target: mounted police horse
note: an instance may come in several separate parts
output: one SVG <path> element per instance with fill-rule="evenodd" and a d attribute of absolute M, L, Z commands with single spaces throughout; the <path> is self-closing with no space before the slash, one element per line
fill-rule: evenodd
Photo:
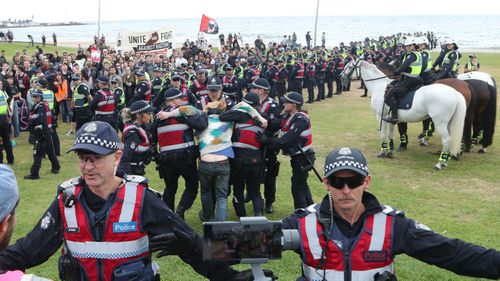
<path fill-rule="evenodd" d="M 473 117 L 473 128 L 472 139 L 480 144 L 479 153 L 485 153 L 488 146 L 492 144 L 495 126 L 497 103 L 497 88 L 495 79 L 490 75 L 486 73 L 477 71 L 474 71 L 458 75 L 458 79 L 465 81 L 469 86 L 472 92 L 472 96 L 471 109 Z M 470 125 L 466 132 L 470 137 Z M 471 143 L 469 142 L 465 144 L 470 148 Z M 482 138 L 480 136 L 482 130 Z"/>
<path fill-rule="evenodd" d="M 464 97 L 458 92 L 452 88 L 448 86 L 440 84 L 433 84 L 419 88 L 413 93 L 408 93 L 407 96 L 414 95 L 413 100 L 408 100 L 407 104 L 412 103 L 411 107 L 403 109 L 399 109 L 398 113 L 400 121 L 409 123 L 421 121 L 428 118 L 432 118 L 438 131 L 441 136 L 442 148 L 438 163 L 435 164 L 435 168 L 440 170 L 447 166 L 449 155 L 455 155 L 460 152 L 463 129 L 466 112 L 466 105 Z M 381 152 L 377 155 L 382 158 L 393 158 L 394 142 L 393 138 L 394 132 L 394 125 L 380 120 L 384 117 L 389 114 L 389 109 L 384 102 L 384 96 L 387 85 L 392 81 L 381 71 L 374 65 L 363 60 L 359 60 L 354 63 L 353 67 L 361 69 L 361 77 L 372 96 L 371 101 L 371 108 L 376 113 L 377 121 L 381 123 Z M 387 146 L 387 139 L 389 139 L 389 150 Z"/>
<path fill-rule="evenodd" d="M 345 89 L 352 79 L 353 80 L 357 80 L 361 79 L 361 73 L 359 68 L 355 67 L 354 66 L 356 62 L 355 60 L 350 60 L 345 66 L 341 73 L 340 72 L 341 82 L 344 89 Z"/>

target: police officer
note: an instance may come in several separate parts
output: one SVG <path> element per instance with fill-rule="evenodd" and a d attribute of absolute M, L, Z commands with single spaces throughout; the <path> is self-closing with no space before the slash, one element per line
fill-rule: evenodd
<path fill-rule="evenodd" d="M 90 95 L 90 91 L 88 85 L 84 82 L 82 82 L 80 74 L 72 75 L 72 80 L 74 84 L 73 97 L 71 106 L 73 110 L 73 118 L 76 125 L 76 131 L 85 123 L 91 120 L 91 113 L 89 110 L 89 105 L 92 100 L 92 96 Z"/>
<path fill-rule="evenodd" d="M 253 83 L 251 91 L 259 96 L 259 114 L 267 120 L 268 125 L 265 131 L 266 136 L 272 137 L 280 130 L 281 114 L 281 109 L 274 99 L 269 96 L 269 84 L 267 80 L 260 78 Z M 265 163 L 263 179 L 264 187 L 265 208 L 265 212 L 270 214 L 274 212 L 273 202 L 275 202 L 276 186 L 276 179 L 279 173 L 280 162 L 277 159 L 277 154 L 280 150 L 270 146 L 262 146 L 262 152 Z"/>
<path fill-rule="evenodd" d="M 264 78 L 269 82 L 270 86 L 269 96 L 273 99 L 276 97 L 276 81 L 278 81 L 279 72 L 279 68 L 275 65 L 275 62 L 273 58 L 269 58 L 267 61 L 268 65 L 267 64 L 267 69 L 264 75 Z"/>
<path fill-rule="evenodd" d="M 401 73 L 401 79 L 391 82 L 392 87 L 389 87 L 385 95 L 385 103 L 389 105 L 391 112 L 391 116 L 383 118 L 384 121 L 395 124 L 398 120 L 397 98 L 406 94 L 407 90 L 419 86 L 422 82 L 420 75 L 422 67 L 422 57 L 417 49 L 418 47 L 415 43 L 415 39 L 412 37 L 408 37 L 405 41 L 406 52 L 404 56 L 402 64 L 395 70 L 395 74 Z"/>
<path fill-rule="evenodd" d="M 152 107 L 145 101 L 140 100 L 133 103 L 130 108 L 123 111 L 122 114 L 125 126 L 122 133 L 123 151 L 123 155 L 118 166 L 117 170 L 130 175 L 145 175 L 145 166 L 151 162 L 150 141 L 149 130 L 148 126 L 151 121 L 152 115 L 151 117 Z"/>
<path fill-rule="evenodd" d="M 336 90 L 335 94 L 338 95 L 342 94 L 342 89 L 341 74 L 344 69 L 345 65 L 344 59 L 342 58 L 340 53 L 336 53 L 335 57 L 333 60 L 334 64 L 333 79 L 336 83 Z"/>
<path fill-rule="evenodd" d="M 156 67 L 153 72 L 153 79 L 151 82 L 151 100 L 154 100 L 155 98 L 158 94 L 162 86 L 163 82 L 162 78 L 161 77 L 161 68 L 157 67 Z"/>
<path fill-rule="evenodd" d="M 184 214 L 192 205 L 197 195 L 198 187 L 198 174 L 197 165 L 198 152 L 194 140 L 194 134 L 193 130 L 200 131 L 204 130 L 208 125 L 207 121 L 201 112 L 184 100 L 184 94 L 176 88 L 170 88 L 165 93 L 165 105 L 162 110 L 157 115 L 158 118 L 150 126 L 152 147 L 155 159 L 157 163 L 160 176 L 165 181 L 165 189 L 162 198 L 167 205 L 171 210 L 175 210 L 180 217 L 184 218 Z M 178 187 L 178 180 L 181 175 L 184 179 L 185 183 L 185 189 L 176 210 L 175 207 L 175 198 Z M 186 117 L 177 117 L 161 118 L 168 113 L 181 110 L 180 107 L 184 110 L 194 112 Z"/>
<path fill-rule="evenodd" d="M 51 173 L 58 174 L 60 169 L 60 165 L 54 150 L 51 134 L 52 126 L 52 113 L 47 102 L 43 101 L 43 93 L 39 90 L 32 91 L 32 97 L 35 104 L 31 111 L 29 119 L 30 127 L 35 138 L 33 157 L 34 161 L 29 174 L 23 177 L 24 179 L 33 180 L 40 178 L 39 173 L 41 162 L 44 156 L 47 155 L 52 165 Z"/>
<path fill-rule="evenodd" d="M 308 94 L 308 99 L 307 103 L 313 103 L 314 101 L 314 89 L 316 85 L 316 81 L 314 77 L 316 76 L 315 58 L 311 57 L 309 60 L 309 63 L 306 67 L 305 73 L 304 84 L 307 88 Z"/>
<path fill-rule="evenodd" d="M 247 68 L 244 73 L 244 85 L 246 85 L 247 91 L 249 91 L 252 83 L 260 77 L 260 71 L 256 66 L 257 62 L 255 58 L 252 58 L 248 60 L 248 64 Z"/>
<path fill-rule="evenodd" d="M 262 216 L 264 211 L 264 201 L 260 192 L 260 182 L 262 175 L 263 156 L 261 150 L 262 144 L 257 140 L 256 135 L 259 132 L 263 133 L 264 129 L 260 127 L 260 123 L 255 121 L 249 114 L 238 110 L 228 110 L 220 114 L 219 119 L 222 121 L 230 121 L 235 122 L 234 129 L 231 140 L 234 152 L 234 158 L 230 160 L 231 167 L 230 171 L 231 175 L 231 181 L 234 187 L 233 205 L 236 215 L 240 217 L 247 216 L 245 205 L 245 187 L 248 194 L 248 198 L 253 204 L 253 212 L 254 216 Z M 259 96 L 256 93 L 250 92 L 243 99 L 243 101 L 258 110 L 260 104 Z"/>
<path fill-rule="evenodd" d="M 223 93 L 229 97 L 234 101 L 232 102 L 237 102 L 238 100 L 237 101 L 236 91 L 238 86 L 237 84 L 236 77 L 233 73 L 233 69 L 229 64 L 226 68 L 226 70 L 225 74 L 222 78 L 223 90 L 222 88 Z"/>
<path fill-rule="evenodd" d="M 207 79 L 207 86 L 208 94 L 202 97 L 199 102 L 198 105 L 199 110 L 203 110 L 207 107 L 208 103 L 220 100 L 224 100 L 226 105 L 226 109 L 229 109 L 234 106 L 234 103 L 232 99 L 231 99 L 226 95 L 222 93 L 222 87 L 223 87 L 222 83 L 217 77 L 213 76 Z"/>
<path fill-rule="evenodd" d="M 278 71 L 273 79 L 275 82 L 275 89 L 278 100 L 281 106 L 282 106 L 282 99 L 283 99 L 286 92 L 286 82 L 288 79 L 288 70 L 285 65 L 284 60 L 283 58 L 279 58 L 278 61 Z"/>
<path fill-rule="evenodd" d="M 166 206 L 157 193 L 148 188 L 148 180 L 140 176 L 128 176 L 114 172 L 123 154 L 116 130 L 106 122 L 94 121 L 85 124 L 77 133 L 77 137 L 71 149 L 76 152 L 81 176 L 66 181 L 58 187 L 59 193 L 32 231 L 12 245 L 0 252 L 0 269 L 5 270 L 24 270 L 41 264 L 64 245 L 62 256 L 59 260 L 60 276 L 61 280 L 153 280 L 157 266 L 152 266 L 151 251 L 160 251 L 157 256 L 177 255 L 199 273 L 211 280 L 241 280 L 241 273 L 245 276 L 248 272 L 239 273 L 223 264 L 203 261 L 202 240 L 192 228 Z"/>
<path fill-rule="evenodd" d="M 289 77 L 290 81 L 289 90 L 295 92 L 302 93 L 303 81 L 304 81 L 305 73 L 305 67 L 303 63 L 302 65 L 302 58 L 297 56 L 295 65 L 291 66 L 291 68 Z"/>
<path fill-rule="evenodd" d="M 115 107 L 114 114 L 117 118 L 116 123 L 119 130 L 119 131 L 123 132 L 124 126 L 123 120 L 122 119 L 120 115 L 120 113 L 125 107 L 126 109 L 126 98 L 124 90 L 119 85 L 119 81 L 116 77 L 112 77 L 110 80 L 110 89 L 113 93 L 116 106 Z"/>
<path fill-rule="evenodd" d="M 9 113 L 9 106 L 8 102 L 9 98 L 7 93 L 3 89 L 3 83 L 0 78 L 0 133 L 3 143 L 2 145 L 5 149 L 7 156 L 7 160 L 9 164 L 14 164 L 14 157 L 12 145 L 10 141 L 11 123 Z M 1 155 L 1 163 L 3 163 L 3 152 Z"/>
<path fill-rule="evenodd" d="M 235 66 L 234 65 L 233 73 L 236 78 L 236 99 L 238 102 L 242 100 L 243 96 L 242 92 L 244 87 L 246 87 L 247 86 L 243 84 L 244 82 L 244 71 L 245 67 L 243 66 L 241 61 L 242 59 L 238 57 L 234 62 Z"/>
<path fill-rule="evenodd" d="M 43 95 L 43 101 L 47 103 L 52 113 L 54 113 L 54 95 L 53 91 L 47 88 L 48 86 L 48 81 L 43 78 L 41 78 L 37 80 L 36 84 L 36 88 L 41 91 L 42 91 Z M 60 156 L 60 142 L 57 131 L 57 115 L 53 114 L 52 117 L 52 121 L 51 134 L 54 150 L 57 156 Z"/>
<path fill-rule="evenodd" d="M 459 57 L 458 51 L 457 53 L 458 48 L 455 42 L 452 38 L 446 38 L 444 42 L 445 47 L 441 53 L 434 63 L 432 68 L 435 69 L 439 64 L 440 70 L 439 74 L 438 79 L 451 78 L 456 78 L 457 74 L 457 69 Z"/>
<path fill-rule="evenodd" d="M 94 113 L 93 121 L 103 121 L 108 123 L 114 128 L 116 128 L 116 124 L 115 109 L 117 102 L 113 93 L 109 88 L 108 83 L 108 79 L 105 75 L 100 75 L 97 79 L 99 90 L 95 95 L 90 103 L 89 107 L 90 111 Z"/>
<path fill-rule="evenodd" d="M 316 100 L 316 101 L 320 101 L 325 99 L 325 77 L 326 65 L 322 57 L 320 57 L 316 60 L 315 67 L 315 73 L 314 77 L 315 83 L 318 89 L 318 94 Z"/>
<path fill-rule="evenodd" d="M 149 82 L 145 77 L 145 74 L 143 70 L 140 69 L 135 72 L 138 81 L 135 90 L 133 98 L 131 99 L 129 103 L 132 104 L 136 101 L 141 100 L 145 100 L 146 102 L 150 102 L 151 98 L 151 86 Z"/>
<path fill-rule="evenodd" d="M 260 141 L 276 149 L 281 149 L 287 155 L 291 157 L 290 161 L 292 168 L 291 188 L 295 208 L 304 208 L 312 204 L 312 196 L 307 181 L 309 171 L 312 167 L 309 162 L 314 163 L 315 157 L 312 147 L 312 136 L 310 120 L 306 113 L 302 112 L 301 108 L 303 104 L 303 98 L 298 92 L 292 92 L 285 96 L 285 105 L 284 109 L 285 113 L 281 121 L 281 130 L 279 138 L 271 138 L 264 134 L 258 134 L 257 136 Z"/>
<path fill-rule="evenodd" d="M 208 94 L 207 85 L 207 77 L 208 73 L 206 69 L 201 68 L 197 70 L 196 74 L 196 78 L 193 82 L 190 88 L 190 91 L 199 99 L 200 99 Z"/>
<path fill-rule="evenodd" d="M 457 239 L 450 239 L 434 232 L 430 228 L 407 217 L 400 211 L 380 203 L 375 196 L 366 191 L 369 187 L 372 179 L 364 156 L 358 149 L 345 147 L 330 152 L 325 161 L 323 183 L 328 193 L 320 203 L 311 205 L 304 209 L 297 210 L 294 214 L 282 220 L 282 229 L 298 229 L 301 239 L 298 253 L 302 259 L 302 276 L 296 280 L 397 280 L 394 274 L 394 259 L 396 255 L 405 254 L 431 265 L 435 265 L 461 275 L 494 279 L 500 278 L 500 252 L 473 245 Z"/>

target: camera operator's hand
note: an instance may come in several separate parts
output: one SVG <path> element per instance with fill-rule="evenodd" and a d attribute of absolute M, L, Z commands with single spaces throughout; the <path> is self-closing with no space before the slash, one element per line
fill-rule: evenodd
<path fill-rule="evenodd" d="M 157 235 L 151 238 L 149 244 L 151 252 L 159 251 L 156 256 L 158 258 L 168 255 L 189 255 L 193 254 L 196 249 L 197 239 L 195 232 L 191 233 L 182 230 L 178 224 L 177 219 L 172 219 L 172 232 Z"/>
<path fill-rule="evenodd" d="M 246 270 L 239 272 L 232 276 L 231 281 L 253 281 L 254 279 L 252 271 L 249 269 L 247 270 Z M 273 271 L 271 270 L 264 269 L 264 275 L 272 280 L 276 280 L 279 278 L 278 277 L 274 275 Z"/>

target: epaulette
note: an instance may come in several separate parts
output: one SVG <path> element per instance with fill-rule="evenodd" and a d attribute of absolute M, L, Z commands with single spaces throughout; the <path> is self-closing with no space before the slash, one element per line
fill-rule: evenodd
<path fill-rule="evenodd" d="M 393 216 L 404 216 L 404 212 L 393 208 L 390 206 L 386 205 L 382 205 L 382 212 L 388 215 Z"/>
<path fill-rule="evenodd" d="M 57 189 L 57 194 L 58 194 L 64 191 L 65 189 L 70 188 L 74 186 L 79 184 L 81 179 L 81 177 L 75 177 L 65 181 L 58 186 Z"/>
<path fill-rule="evenodd" d="M 148 182 L 148 179 L 142 176 L 136 175 L 126 175 L 125 178 L 126 181 L 129 182 L 140 183 L 147 186 Z"/>
<path fill-rule="evenodd" d="M 152 188 L 148 187 L 148 190 L 152 192 L 156 197 L 160 198 L 162 197 L 162 193 Z"/>

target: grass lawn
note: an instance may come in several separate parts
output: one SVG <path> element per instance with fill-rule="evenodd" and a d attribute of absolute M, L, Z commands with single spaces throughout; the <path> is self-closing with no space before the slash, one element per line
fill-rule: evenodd
<path fill-rule="evenodd" d="M 498 176 L 500 164 L 500 133 L 497 129 L 494 143 L 484 155 L 470 153 L 463 155 L 460 161 L 452 161 L 443 172 L 432 169 L 439 156 L 433 154 L 440 149 L 440 139 L 437 135 L 431 139 L 429 147 L 420 147 L 415 139 L 421 127 L 420 123 L 409 125 L 410 144 L 407 152 L 396 154 L 394 159 L 378 159 L 376 155 L 380 148 L 378 126 L 370 107 L 370 98 L 360 98 L 359 82 L 354 82 L 350 92 L 306 107 L 311 116 L 315 151 L 317 158 L 316 166 L 321 173 L 326 154 L 334 147 L 349 146 L 360 148 L 367 157 L 373 181 L 370 189 L 383 203 L 405 211 L 408 216 L 425 224 L 437 232 L 453 238 L 458 238 L 490 248 L 500 249 L 500 188 Z M 74 137 L 65 136 L 68 126 L 63 124 L 58 128 L 63 153 L 60 158 L 62 169 L 59 175 L 50 174 L 50 161 L 44 160 L 40 174 L 43 179 L 36 181 L 24 181 L 23 176 L 28 173 L 32 160 L 32 146 L 28 144 L 26 132 L 17 139 L 14 169 L 18 178 L 21 194 L 21 199 L 17 213 L 17 223 L 12 242 L 32 229 L 56 195 L 56 186 L 64 180 L 78 175 L 75 154 L 64 154 L 71 145 Z M 400 256 L 395 260 L 398 280 L 471 280 L 420 262 L 406 256 Z M 293 212 L 293 202 L 290 190 L 291 169 L 288 158 L 279 155 L 282 164 L 278 183 L 277 200 L 274 214 L 269 219 L 278 220 Z M 162 280 L 204 280 L 177 257 L 165 257 L 157 260 L 161 267 Z M 264 267 L 272 269 L 281 280 L 295 280 L 300 273 L 300 260 L 294 252 L 285 252 L 282 260 L 268 262 Z M 477 53 L 483 71 L 490 73 L 500 82 L 500 54 Z M 48 278 L 57 279 L 57 259 L 60 253 L 56 253 L 48 262 L 27 271 Z M 201 207 L 199 197 L 194 206 L 186 214 L 186 221 L 200 233 L 202 228 L 197 215 Z M 309 182 L 315 201 L 319 202 L 326 193 L 311 171 Z M 152 166 L 146 168 L 151 187 L 161 191 L 164 185 Z M 231 207 L 229 207 L 229 220 L 237 220 Z M 464 54 L 461 64 L 465 64 L 468 54 Z M 7 49 L 8 44 L 0 44 L 0 49 Z M 237 269 L 245 269 L 250 267 L 242 265 Z"/>
<path fill-rule="evenodd" d="M 14 55 L 16 51 L 19 51 L 22 55 L 22 51 L 25 50 L 27 51 L 27 54 L 32 55 L 35 53 L 37 45 L 41 47 L 45 53 L 52 53 L 57 50 L 60 57 L 63 53 L 65 51 L 76 54 L 78 48 L 64 47 L 58 47 L 51 44 L 47 44 L 43 48 L 41 43 L 35 43 L 33 47 L 27 43 L 16 42 L 10 43 L 4 42 L 0 42 L 0 50 L 5 50 L 5 56 L 8 61 L 11 62 Z"/>

